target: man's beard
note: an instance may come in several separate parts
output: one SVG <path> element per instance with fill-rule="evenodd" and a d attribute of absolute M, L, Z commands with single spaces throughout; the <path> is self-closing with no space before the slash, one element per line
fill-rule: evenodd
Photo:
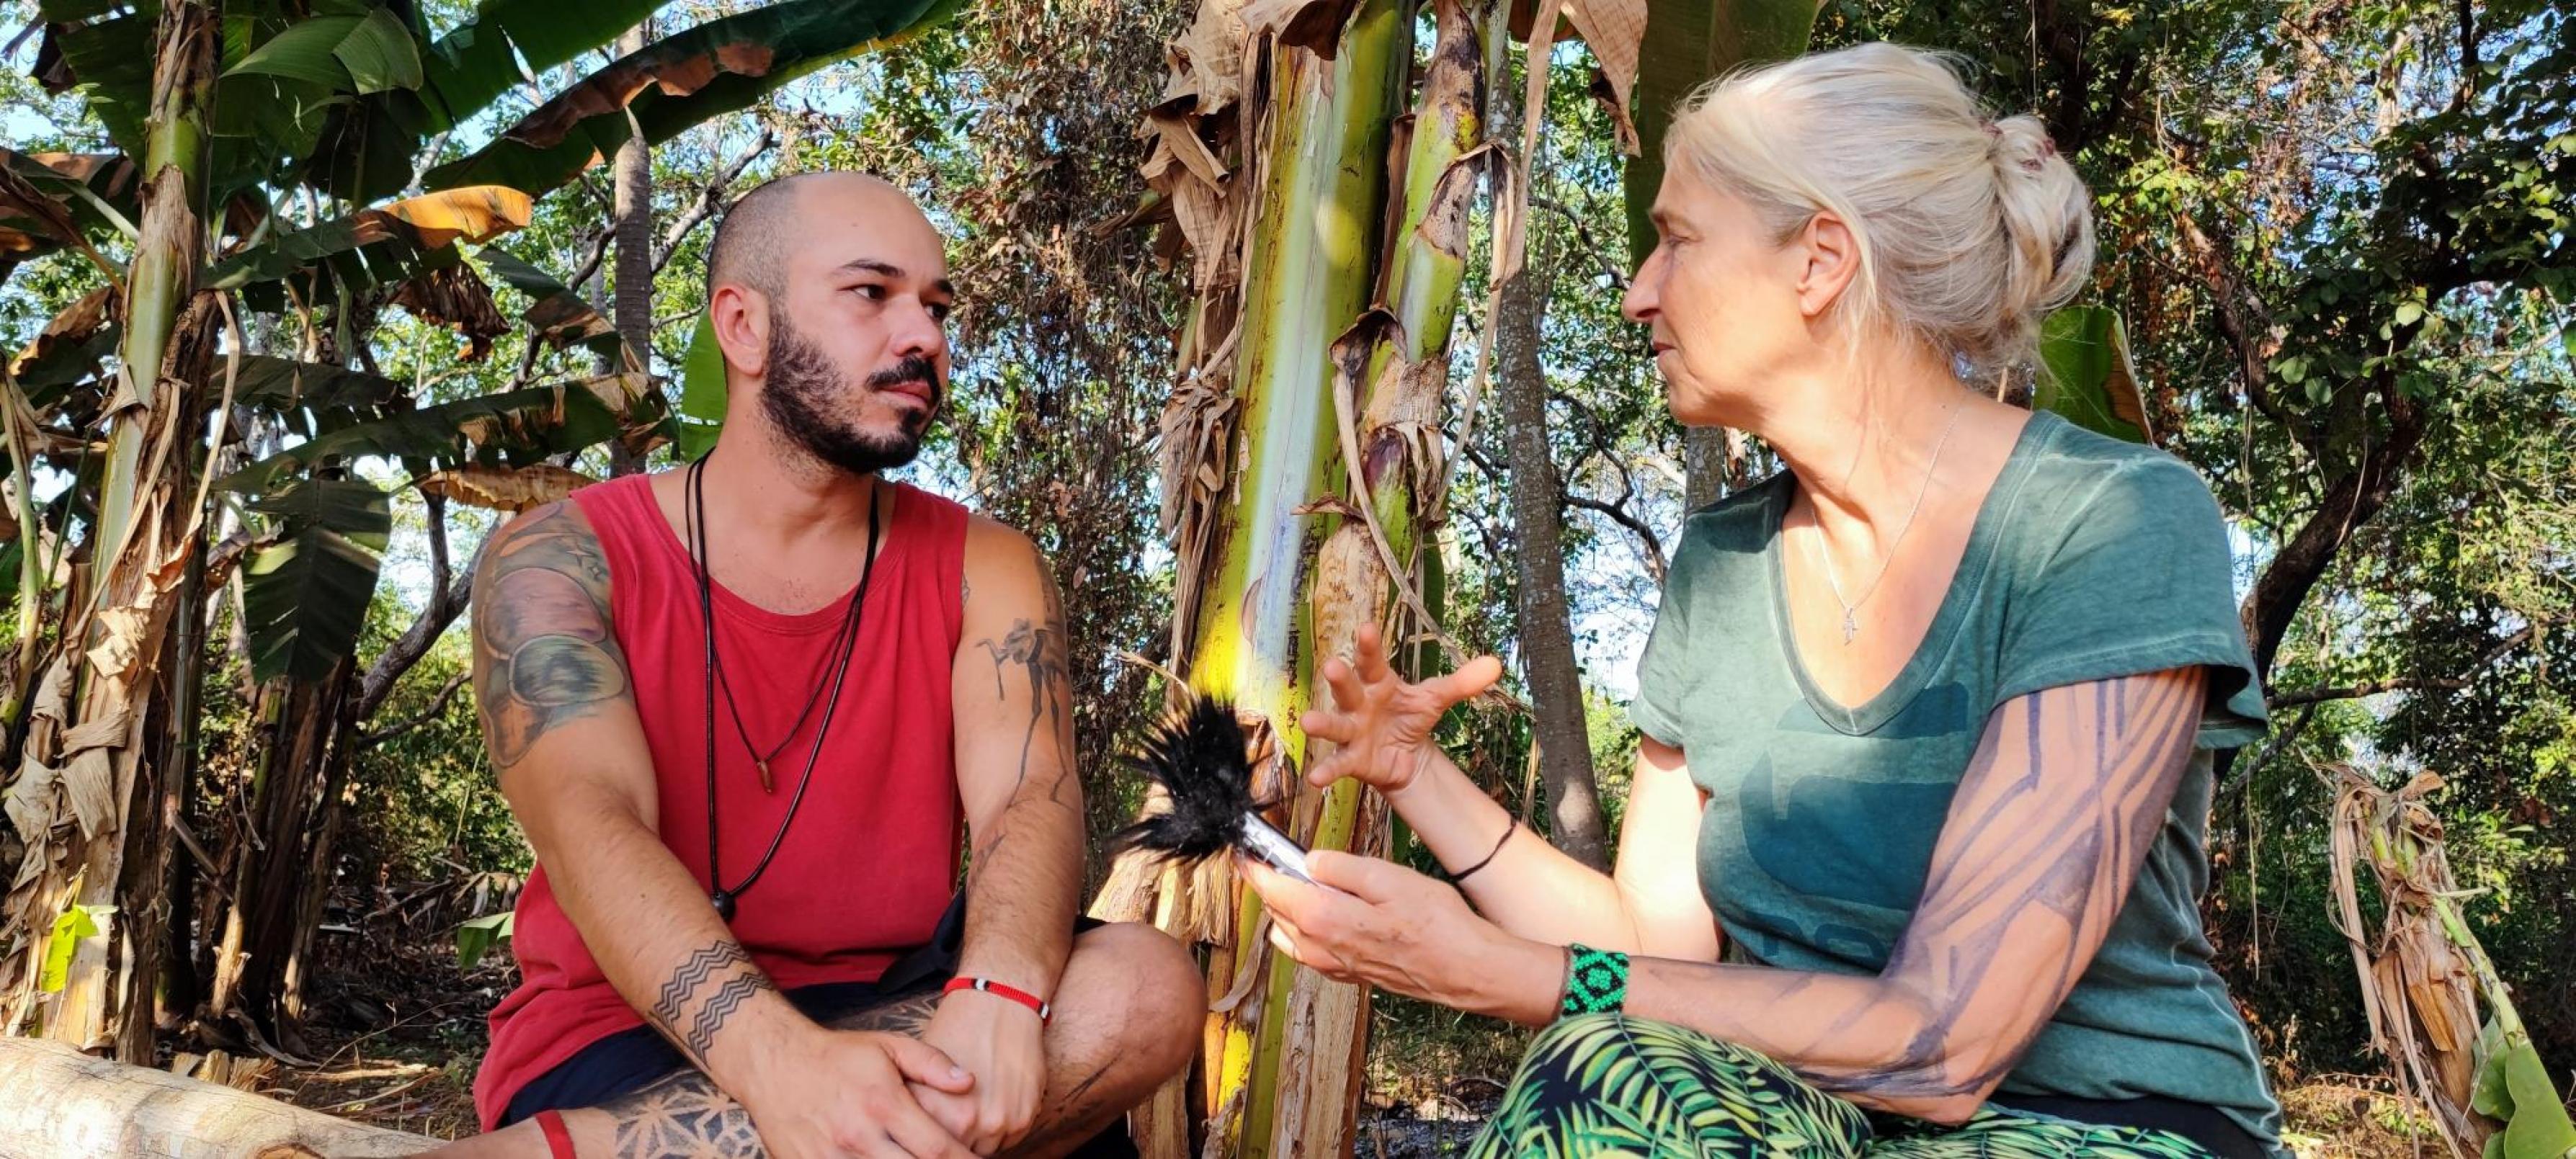
<path fill-rule="evenodd" d="M 782 318 L 773 330 L 767 352 L 767 367 L 761 401 L 764 415 L 788 439 L 823 462 L 854 474 L 869 475 L 906 465 L 917 456 L 929 423 L 926 417 L 890 435 L 875 435 L 858 429 L 841 413 L 852 407 L 863 392 L 914 380 L 932 385 L 934 414 L 945 389 L 933 362 L 914 354 L 892 367 L 870 374 L 862 389 L 851 389 L 848 380 L 819 348 L 808 342 Z"/>

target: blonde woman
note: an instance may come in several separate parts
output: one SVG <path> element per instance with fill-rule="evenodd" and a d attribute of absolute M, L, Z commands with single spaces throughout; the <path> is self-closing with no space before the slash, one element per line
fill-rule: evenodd
<path fill-rule="evenodd" d="M 1556 852 L 1476 788 L 1429 738 L 1442 711 L 1497 679 L 1491 657 L 1420 685 L 1394 677 L 1375 638 L 1324 669 L 1334 702 L 1305 725 L 1340 748 L 1311 771 L 1317 784 L 1354 776 L 1382 792 L 1452 875 L 1458 889 L 1385 862 L 1319 852 L 1316 889 L 1249 866 L 1286 953 L 1329 974 L 1548 1029 L 1534 1041 L 1477 1154 L 2262 1156 L 2277 1154 L 2278 1112 L 2198 920 L 2214 753 L 2261 736 L 2262 701 L 2233 605 L 2227 536 L 2206 485 L 2179 461 L 1992 400 L 1995 375 L 2031 361 L 2037 320 L 2086 282 L 2093 249 L 2088 193 L 2032 117 L 1989 120 L 1940 57 L 1872 44 L 1735 76 L 1698 96 L 1674 125 L 1654 219 L 1661 236 L 1624 305 L 1649 330 L 1677 420 L 1749 430 L 1779 454 L 1787 471 L 1689 516 L 1641 665 L 1634 718 L 1644 734 L 1615 871 L 1606 877 Z"/>

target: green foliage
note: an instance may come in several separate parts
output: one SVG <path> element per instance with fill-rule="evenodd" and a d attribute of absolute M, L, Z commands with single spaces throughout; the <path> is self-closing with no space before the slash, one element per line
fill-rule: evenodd
<path fill-rule="evenodd" d="M 380 7 L 360 16 L 315 16 L 292 25 L 267 40 L 226 71 L 225 75 L 264 74 L 367 95 L 398 88 L 417 89 L 424 81 L 420 55 L 400 17 Z"/>
<path fill-rule="evenodd" d="M 487 951 L 513 936 L 515 911 L 506 911 L 465 920 L 455 928 L 456 944 L 460 968 L 470 970 L 476 966 Z"/>
<path fill-rule="evenodd" d="M 683 393 L 678 413 L 678 452 L 685 459 L 695 459 L 713 447 L 722 429 L 728 394 L 724 358 L 713 331 L 712 314 L 701 312 L 690 338 L 682 368 Z"/>
<path fill-rule="evenodd" d="M 367 482 L 343 479 L 312 479 L 252 503 L 252 509 L 279 521 L 280 541 L 260 551 L 247 567 L 244 601 L 252 643 L 252 670 L 261 680 L 288 674 L 306 681 L 321 680 L 354 645 L 364 621 L 392 523 L 385 493 Z"/>
<path fill-rule="evenodd" d="M 2117 312 L 2101 306 L 2072 306 L 2053 313 L 2045 322 L 2039 344 L 2045 372 L 2038 377 L 2032 402 L 2035 408 L 2052 411 L 2089 430 L 2133 442 L 2150 441 L 2139 421 L 2144 418 L 2125 327 Z"/>
<path fill-rule="evenodd" d="M 1623 182 L 1631 264 L 1641 264 L 1654 244 L 1654 232 L 1648 218 L 1663 177 L 1663 138 L 1680 104 L 1700 86 L 1744 64 L 1786 59 L 1806 50 L 1818 12 L 1819 0 L 1663 0 L 1647 6 L 1647 22 L 1630 109 L 1640 143 L 1640 154 L 1627 165 Z"/>

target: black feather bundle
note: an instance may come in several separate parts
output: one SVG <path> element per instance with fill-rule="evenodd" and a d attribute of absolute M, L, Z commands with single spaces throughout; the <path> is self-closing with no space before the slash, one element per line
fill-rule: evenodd
<path fill-rule="evenodd" d="M 1169 797 L 1170 810 L 1147 817 L 1121 831 L 1114 839 L 1117 848 L 1142 848 L 1161 854 L 1165 860 L 1198 861 L 1245 844 L 1246 819 L 1275 804 L 1254 798 L 1246 735 L 1232 703 L 1216 697 L 1193 697 L 1181 710 L 1155 727 L 1139 751 L 1127 757 L 1128 764 L 1164 787 Z"/>

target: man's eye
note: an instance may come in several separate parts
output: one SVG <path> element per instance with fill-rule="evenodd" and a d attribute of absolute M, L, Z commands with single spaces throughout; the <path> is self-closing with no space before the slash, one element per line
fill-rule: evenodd
<path fill-rule="evenodd" d="M 864 284 L 854 287 L 855 292 L 872 301 L 883 301 L 886 292 L 884 286 L 872 284 Z"/>
<path fill-rule="evenodd" d="M 948 303 L 930 303 L 927 310 L 935 320 L 943 322 L 949 319 L 954 307 Z"/>

